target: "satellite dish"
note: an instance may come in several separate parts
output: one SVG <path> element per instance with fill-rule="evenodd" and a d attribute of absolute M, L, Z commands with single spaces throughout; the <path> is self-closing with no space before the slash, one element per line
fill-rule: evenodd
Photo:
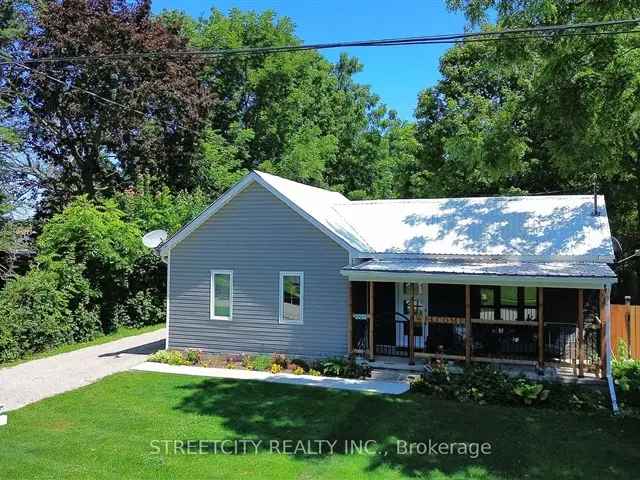
<path fill-rule="evenodd" d="M 142 241 L 145 246 L 149 248 L 155 248 L 161 244 L 167 239 L 168 235 L 165 230 L 153 230 L 143 236 Z"/>

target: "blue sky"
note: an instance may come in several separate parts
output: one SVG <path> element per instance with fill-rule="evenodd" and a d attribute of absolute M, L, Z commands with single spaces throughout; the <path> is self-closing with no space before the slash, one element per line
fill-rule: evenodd
<path fill-rule="evenodd" d="M 156 14 L 165 9 L 181 9 L 196 17 L 207 15 L 213 6 L 225 12 L 234 6 L 244 10 L 275 10 L 278 14 L 290 17 L 296 25 L 297 35 L 306 43 L 312 43 L 451 33 L 463 31 L 465 22 L 461 14 L 447 12 L 443 0 L 413 0 L 400 2 L 376 0 L 225 0 L 219 1 L 199 0 L 153 0 L 153 9 Z M 389 107 L 395 109 L 403 119 L 412 120 L 419 90 L 434 84 L 439 78 L 438 66 L 440 57 L 449 45 L 422 45 L 418 46 L 363 48 L 351 48 L 342 50 L 359 58 L 364 65 L 364 71 L 356 77 L 359 82 L 371 85 L 373 89 Z M 332 61 L 337 59 L 341 50 L 325 50 L 322 54 Z"/>

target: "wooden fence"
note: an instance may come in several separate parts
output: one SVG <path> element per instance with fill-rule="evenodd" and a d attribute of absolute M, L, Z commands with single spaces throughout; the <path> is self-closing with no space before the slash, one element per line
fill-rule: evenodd
<path fill-rule="evenodd" d="M 612 347 L 615 355 L 618 342 L 621 339 L 628 345 L 630 354 L 633 358 L 640 359 L 640 305 L 623 305 L 611 304 L 611 316 L 612 320 L 611 329 Z"/>

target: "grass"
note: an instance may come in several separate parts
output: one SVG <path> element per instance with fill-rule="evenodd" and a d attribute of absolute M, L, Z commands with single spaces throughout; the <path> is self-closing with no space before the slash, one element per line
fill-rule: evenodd
<path fill-rule="evenodd" d="M 425 478 L 433 480 L 485 479 L 635 479 L 640 468 L 640 420 L 533 409 L 483 406 L 442 401 L 415 394 L 387 396 L 256 382 L 212 379 L 151 373 L 129 372 L 110 376 L 97 383 L 11 412 L 8 425 L 0 428 L 0 462 L 3 478 L 20 479 L 196 479 L 340 479 L 371 478 L 376 479 Z M 271 440 L 336 441 L 341 447 L 345 441 L 375 441 L 370 453 L 348 454 L 340 447 L 334 455 L 288 455 L 269 452 Z M 395 447 L 398 439 L 414 442 L 491 442 L 491 454 L 474 459 L 463 455 L 399 455 Z M 175 443 L 164 444 L 159 441 L 209 441 L 200 445 L 212 447 L 214 440 L 250 440 L 263 442 L 259 453 L 221 455 L 209 448 L 198 454 L 196 446 L 180 452 Z"/>
<path fill-rule="evenodd" d="M 67 344 L 45 351 L 41 352 L 25 357 L 0 364 L 0 369 L 13 366 L 33 360 L 44 358 L 59 354 L 81 349 L 86 347 L 99 345 L 123 338 L 153 331 L 164 328 L 165 324 L 158 324 L 154 325 L 150 325 L 138 328 L 132 328 L 122 327 L 110 334 L 101 336 L 89 341 L 71 344 Z"/>

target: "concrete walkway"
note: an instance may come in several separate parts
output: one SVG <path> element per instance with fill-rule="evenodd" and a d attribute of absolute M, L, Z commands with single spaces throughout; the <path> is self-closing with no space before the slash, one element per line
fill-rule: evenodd
<path fill-rule="evenodd" d="M 390 394 L 399 395 L 409 390 L 409 384 L 405 382 L 391 381 L 347 379 L 341 378 L 304 375 L 297 375 L 285 373 L 273 374 L 269 372 L 233 369 L 170 365 L 151 362 L 146 362 L 132 368 L 141 371 L 187 375 L 242 380 L 253 380 L 277 383 L 318 387 L 364 392 Z"/>
<path fill-rule="evenodd" d="M 125 370 L 145 361 L 147 355 L 165 347 L 165 328 L 160 330 L 124 338 L 100 345 L 83 348 L 78 350 L 28 362 L 15 366 L 0 369 L 0 405 L 4 405 L 6 410 L 13 410 L 36 401 L 90 384 L 108 375 Z"/>

